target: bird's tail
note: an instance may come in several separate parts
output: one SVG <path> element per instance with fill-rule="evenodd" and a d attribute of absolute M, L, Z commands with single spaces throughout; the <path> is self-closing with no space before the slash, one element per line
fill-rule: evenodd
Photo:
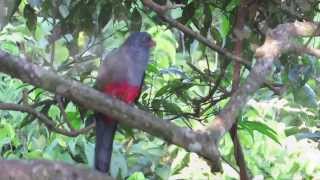
<path fill-rule="evenodd" d="M 96 118 L 96 137 L 95 158 L 95 169 L 101 172 L 108 173 L 109 171 L 111 158 L 112 154 L 112 150 L 114 135 L 116 131 L 117 127 L 117 121 L 111 120 L 106 121 L 106 117 L 101 115 L 96 115 L 95 120 Z"/>

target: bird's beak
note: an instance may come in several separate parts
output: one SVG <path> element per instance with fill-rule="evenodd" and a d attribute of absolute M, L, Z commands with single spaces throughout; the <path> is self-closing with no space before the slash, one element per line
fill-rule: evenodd
<path fill-rule="evenodd" d="M 150 40 L 148 44 L 149 48 L 154 48 L 156 46 L 156 42 L 152 40 Z"/>

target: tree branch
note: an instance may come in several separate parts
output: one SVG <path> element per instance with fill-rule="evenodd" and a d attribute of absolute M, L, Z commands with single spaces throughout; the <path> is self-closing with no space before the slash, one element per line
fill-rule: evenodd
<path fill-rule="evenodd" d="M 29 113 L 37 118 L 51 130 L 60 134 L 67 135 L 65 136 L 75 137 L 81 134 L 87 133 L 89 131 L 96 125 L 94 124 L 92 124 L 87 127 L 83 128 L 79 130 L 72 129 L 71 131 L 68 131 L 64 129 L 57 127 L 57 125 L 50 119 L 45 115 L 44 114 L 37 111 L 30 106 L 26 105 L 22 105 L 9 103 L 0 103 L 0 109 L 3 110 L 7 110 L 23 112 Z"/>
<path fill-rule="evenodd" d="M 40 88 L 65 97 L 75 102 L 84 107 L 110 116 L 122 123 L 130 127 L 136 128 L 144 131 L 163 139 L 168 142 L 182 147 L 189 151 L 194 152 L 208 160 L 213 171 L 221 171 L 221 167 L 219 153 L 213 140 L 207 132 L 195 132 L 187 128 L 179 127 L 172 123 L 164 121 L 151 115 L 148 113 L 130 106 L 114 98 L 108 96 L 89 87 L 85 86 L 80 83 L 58 75 L 51 71 L 31 63 L 22 58 L 15 57 L 0 50 L 0 71 Z M 28 112 L 30 109 L 23 109 Z"/>
<path fill-rule="evenodd" d="M 230 130 L 230 134 L 234 145 L 234 153 L 235 159 L 240 171 L 239 176 L 240 174 L 240 180 L 249 180 L 248 170 L 247 169 L 245 160 L 240 141 L 238 134 L 238 123 L 239 122 L 235 121 Z M 244 29 L 245 22 L 247 18 L 248 11 L 246 5 L 247 1 L 245 0 L 240 0 L 240 4 L 237 10 L 235 23 L 234 28 L 234 33 L 238 31 L 238 34 L 242 34 Z M 241 73 L 241 65 L 239 62 L 235 62 L 233 71 L 232 88 L 232 92 L 234 92 L 238 89 L 240 85 Z M 238 36 L 234 45 L 233 53 L 238 56 L 241 57 L 243 50 L 244 39 Z"/>
<path fill-rule="evenodd" d="M 93 179 L 98 180 L 112 180 L 113 178 L 105 174 L 103 174 L 97 171 L 82 167 L 78 167 L 71 165 L 66 164 L 57 162 L 42 160 L 34 160 L 30 161 L 22 160 L 0 160 L 0 169 L 1 179 L 12 180 L 36 180 L 45 179 L 74 180 L 89 180 Z"/>
<path fill-rule="evenodd" d="M 294 41 L 291 39 L 298 37 L 319 36 L 320 32 L 319 28 L 317 23 L 307 22 L 295 22 L 293 23 L 288 23 L 279 25 L 275 28 L 271 30 L 267 33 L 265 41 L 263 45 L 256 50 L 257 61 L 244 84 L 233 94 L 230 100 L 224 108 L 219 114 L 213 122 L 208 129 L 211 131 L 212 137 L 216 138 L 218 137 L 217 141 L 231 128 L 235 121 L 235 117 L 237 116 L 239 112 L 245 105 L 249 99 L 252 94 L 257 91 L 266 80 L 272 69 L 273 62 L 279 58 L 282 54 L 286 52 L 295 50 L 296 46 Z"/>

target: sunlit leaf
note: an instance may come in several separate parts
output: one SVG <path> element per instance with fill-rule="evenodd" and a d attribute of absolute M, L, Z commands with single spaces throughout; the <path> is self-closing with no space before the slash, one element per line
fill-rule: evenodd
<path fill-rule="evenodd" d="M 231 11 L 235 8 L 240 4 L 240 0 L 231 0 L 228 4 L 226 8 L 227 11 Z"/>
<path fill-rule="evenodd" d="M 186 153 L 185 155 L 179 164 L 176 165 L 172 171 L 173 176 L 175 174 L 177 174 L 184 168 L 189 164 L 190 160 L 190 153 Z"/>
<path fill-rule="evenodd" d="M 0 49 L 1 49 L 7 52 L 15 55 L 19 54 L 19 50 L 17 46 L 15 46 L 17 45 L 11 42 L 8 42 L 2 41 L 0 45 Z"/>
<path fill-rule="evenodd" d="M 177 104 L 166 101 L 162 101 L 162 104 L 165 109 L 166 110 L 172 113 L 177 114 L 181 113 L 182 111 L 178 105 Z"/>
<path fill-rule="evenodd" d="M 135 172 L 126 179 L 128 180 L 145 180 L 146 179 L 143 173 L 141 172 Z"/>
<path fill-rule="evenodd" d="M 111 162 L 112 166 L 110 167 L 110 171 L 112 176 L 115 177 L 119 176 L 123 178 L 124 177 L 127 175 L 128 169 L 127 165 L 126 160 L 123 154 L 118 152 L 119 153 L 113 153 L 112 159 Z"/>
<path fill-rule="evenodd" d="M 86 158 L 88 162 L 89 167 L 90 166 L 93 166 L 94 164 L 93 160 L 94 158 L 93 159 L 94 155 L 94 149 L 95 145 L 91 143 L 86 143 L 85 146 L 85 150 L 84 148 L 85 152 Z"/>
<path fill-rule="evenodd" d="M 261 122 L 255 121 L 240 121 L 239 125 L 243 127 L 252 131 L 254 130 L 259 132 L 265 135 L 275 141 L 276 143 L 281 144 L 279 140 L 278 141 L 278 136 L 276 131 L 271 128 L 267 125 Z"/>
<path fill-rule="evenodd" d="M 73 128 L 79 129 L 81 125 L 81 121 L 79 112 L 66 112 L 68 117 L 68 119 L 70 122 Z"/>

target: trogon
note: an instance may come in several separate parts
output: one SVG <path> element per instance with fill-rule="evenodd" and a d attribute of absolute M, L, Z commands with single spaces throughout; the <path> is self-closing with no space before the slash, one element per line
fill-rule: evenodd
<path fill-rule="evenodd" d="M 101 91 L 106 94 L 117 98 L 128 104 L 134 103 L 140 94 L 146 68 L 149 60 L 150 50 L 155 44 L 150 35 L 145 32 L 135 32 L 130 35 L 120 47 L 112 51 L 105 57 L 99 70 L 95 86 L 96 86 L 97 90 Z M 118 121 L 110 117 L 97 113 L 95 117 L 96 121 L 96 136 L 95 159 L 95 168 L 100 171 L 105 173 L 109 172 L 112 153 L 113 140 L 117 127 Z"/>

